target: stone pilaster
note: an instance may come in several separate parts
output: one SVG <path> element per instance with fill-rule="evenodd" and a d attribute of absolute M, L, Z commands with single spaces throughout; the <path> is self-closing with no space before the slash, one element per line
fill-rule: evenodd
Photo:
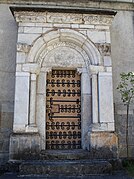
<path fill-rule="evenodd" d="M 26 128 L 26 132 L 38 132 L 37 126 L 36 123 L 36 85 L 37 87 L 36 82 L 36 74 L 31 74 L 30 87 L 30 113 L 28 126 Z"/>

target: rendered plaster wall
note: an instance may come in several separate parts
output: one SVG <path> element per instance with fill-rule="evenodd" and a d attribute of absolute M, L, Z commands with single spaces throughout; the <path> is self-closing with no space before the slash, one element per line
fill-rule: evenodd
<path fill-rule="evenodd" d="M 13 114 L 13 110 L 14 92 L 14 86 L 15 66 L 15 57 L 16 49 L 15 51 L 16 45 L 16 37 L 17 31 L 16 24 L 8 8 L 8 6 L 4 5 L 0 5 L 0 162 L 1 160 L 5 160 L 8 158 L 9 146 L 9 138 L 11 131 L 12 133 Z"/>
<path fill-rule="evenodd" d="M 114 96 L 115 112 L 116 132 L 117 132 L 119 139 L 119 153 L 121 157 L 125 157 L 126 155 L 126 142 L 125 138 L 126 132 L 125 133 L 126 119 L 126 108 L 123 104 L 120 98 L 120 95 L 116 88 L 120 81 L 120 73 L 123 72 L 130 72 L 130 71 L 134 72 L 134 12 L 129 12 L 125 11 L 123 12 L 118 12 L 114 19 L 114 21 L 111 30 L 112 50 L 112 55 L 113 75 Z M 130 156 L 134 157 L 134 103 L 131 107 L 129 115 L 129 150 Z"/>

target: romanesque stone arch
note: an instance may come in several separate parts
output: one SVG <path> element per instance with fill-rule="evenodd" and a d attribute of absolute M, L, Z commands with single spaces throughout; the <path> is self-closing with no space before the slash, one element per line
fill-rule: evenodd
<path fill-rule="evenodd" d="M 37 39 L 33 42 L 32 47 L 27 58 L 27 61 L 30 62 L 38 63 L 41 66 L 42 63 L 45 58 L 46 55 L 52 50 L 58 46 L 67 46 L 79 52 L 83 58 L 87 66 L 88 65 L 99 65 L 102 63 L 101 59 L 101 55 L 100 53 L 93 43 L 87 37 L 80 33 L 74 30 L 66 29 L 60 29 L 56 30 L 53 30 L 46 33 L 42 35 Z"/>

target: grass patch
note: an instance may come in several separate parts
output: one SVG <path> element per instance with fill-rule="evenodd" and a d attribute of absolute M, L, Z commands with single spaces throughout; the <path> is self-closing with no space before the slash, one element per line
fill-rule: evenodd
<path fill-rule="evenodd" d="M 134 160 L 127 160 L 123 161 L 123 166 L 127 172 L 129 176 L 130 176 L 134 177 Z"/>

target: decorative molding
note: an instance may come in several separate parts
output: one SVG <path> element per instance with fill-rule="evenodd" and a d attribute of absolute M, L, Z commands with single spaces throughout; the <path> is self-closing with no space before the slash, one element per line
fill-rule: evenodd
<path fill-rule="evenodd" d="M 45 24 L 46 20 L 46 12 L 40 12 L 26 11 L 18 11 L 20 12 L 16 11 L 15 10 L 14 15 L 17 23 L 18 22 L 44 22 Z"/>
<path fill-rule="evenodd" d="M 105 70 L 106 70 L 104 66 L 99 66 L 91 65 L 89 66 L 89 70 L 94 76 L 94 74 L 98 74 L 100 72 L 105 72 Z"/>
<path fill-rule="evenodd" d="M 91 15 L 85 14 L 84 16 L 83 14 L 83 19 L 85 24 L 91 24 L 98 25 L 96 24 L 103 25 L 111 25 L 111 24 L 113 20 L 114 16 L 109 16 L 111 17 L 104 15 Z"/>
<path fill-rule="evenodd" d="M 68 13 L 50 12 L 46 12 L 48 11 L 42 12 L 24 11 L 15 11 L 14 14 L 17 22 L 33 22 L 39 23 L 37 22 L 46 23 L 56 23 L 73 24 L 93 24 L 98 25 L 96 24 L 103 25 L 111 25 L 112 21 L 114 17 L 113 15 L 104 15 L 96 14 L 98 15 L 90 14 L 72 13 Z"/>
<path fill-rule="evenodd" d="M 67 13 L 55 13 L 51 12 L 53 13 L 47 13 L 47 22 L 56 23 L 79 23 L 77 24 L 81 23 L 79 24 L 83 23 L 83 21 L 82 14 Z"/>

